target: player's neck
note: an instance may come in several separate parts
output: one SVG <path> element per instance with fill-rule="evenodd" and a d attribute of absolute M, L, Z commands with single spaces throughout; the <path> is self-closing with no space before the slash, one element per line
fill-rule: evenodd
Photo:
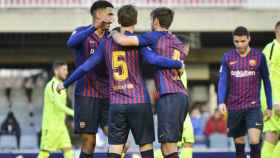
<path fill-rule="evenodd" d="M 280 37 L 276 37 L 276 41 L 280 44 Z"/>
<path fill-rule="evenodd" d="M 104 36 L 105 30 L 102 28 L 97 28 L 95 32 L 96 35 L 100 38 Z"/>
<path fill-rule="evenodd" d="M 251 50 L 251 48 L 249 47 L 245 50 L 247 51 L 242 52 L 238 52 L 241 57 L 246 57 L 249 53 Z"/>
<path fill-rule="evenodd" d="M 130 26 L 128 27 L 121 27 L 121 33 L 129 32 L 133 33 L 134 31 L 134 26 Z"/>
<path fill-rule="evenodd" d="M 54 76 L 55 79 L 59 81 L 64 81 L 58 76 Z"/>
<path fill-rule="evenodd" d="M 165 28 L 159 27 L 154 29 L 156 30 L 154 31 L 163 32 L 168 32 L 169 30 Z"/>

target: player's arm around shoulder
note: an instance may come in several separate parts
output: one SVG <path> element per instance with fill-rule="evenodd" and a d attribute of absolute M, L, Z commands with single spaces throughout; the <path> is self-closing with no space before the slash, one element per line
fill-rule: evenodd
<path fill-rule="evenodd" d="M 93 26 L 89 25 L 90 26 L 85 26 L 79 27 L 74 30 L 70 36 L 67 41 L 67 47 L 72 48 L 76 48 L 82 44 L 86 39 L 88 36 L 92 34 L 95 30 L 95 28 Z"/>
<path fill-rule="evenodd" d="M 155 65 L 159 67 L 170 68 L 181 68 L 183 65 L 183 63 L 177 60 L 173 60 L 169 58 L 162 56 L 161 56 L 157 53 L 152 50 L 152 49 L 147 47 L 143 47 L 140 51 L 141 54 L 148 63 Z"/>
<path fill-rule="evenodd" d="M 56 91 L 59 93 L 66 88 L 72 84 L 76 81 L 84 76 L 88 72 L 92 69 L 99 63 L 105 59 L 104 55 L 105 49 L 104 41 L 101 41 L 100 45 L 99 46 L 93 55 L 92 55 L 81 65 L 77 68 L 75 70 L 63 83 L 59 83 L 56 87 Z"/>
<path fill-rule="evenodd" d="M 139 44 L 139 42 L 137 36 L 128 36 L 123 34 L 116 30 L 112 30 L 114 31 L 111 31 L 111 35 L 114 41 L 120 45 L 123 46 L 138 46 Z"/>

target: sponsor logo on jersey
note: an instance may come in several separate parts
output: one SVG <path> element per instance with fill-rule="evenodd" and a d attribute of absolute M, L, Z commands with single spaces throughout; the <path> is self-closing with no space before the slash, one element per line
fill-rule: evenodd
<path fill-rule="evenodd" d="M 239 78 L 247 77 L 251 76 L 255 76 L 255 71 L 241 70 L 234 70 L 236 71 L 232 70 L 231 73 L 232 76 Z"/>

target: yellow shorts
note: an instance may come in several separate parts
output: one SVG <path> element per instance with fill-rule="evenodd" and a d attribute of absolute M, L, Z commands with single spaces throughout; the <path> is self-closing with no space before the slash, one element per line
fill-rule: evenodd
<path fill-rule="evenodd" d="M 66 148 L 71 148 L 72 146 L 69 134 L 67 129 L 65 126 L 65 128 L 58 130 L 52 130 L 44 129 L 42 130 L 41 141 L 41 146 L 40 148 L 41 150 L 54 151 L 60 150 Z"/>
<path fill-rule="evenodd" d="M 267 120 L 264 120 L 264 126 L 263 131 L 266 132 L 275 132 L 280 133 L 280 116 L 276 114 L 275 110 L 272 110 L 272 117 Z"/>
<path fill-rule="evenodd" d="M 154 151 L 154 158 L 164 158 L 160 149 L 158 149 Z"/>
<path fill-rule="evenodd" d="M 189 114 L 188 114 L 185 119 L 184 124 L 182 138 L 182 142 L 180 143 L 192 143 L 192 145 L 195 141 L 193 129 L 192 123 L 190 118 Z"/>

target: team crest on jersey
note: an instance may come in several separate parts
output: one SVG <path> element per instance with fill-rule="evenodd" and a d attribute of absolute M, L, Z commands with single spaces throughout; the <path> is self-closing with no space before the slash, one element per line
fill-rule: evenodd
<path fill-rule="evenodd" d="M 233 65 L 237 63 L 237 61 L 235 59 L 234 61 L 230 61 L 229 64 L 229 65 Z"/>
<path fill-rule="evenodd" d="M 255 59 L 253 59 L 249 60 L 250 67 L 251 66 L 256 66 L 257 62 Z"/>

